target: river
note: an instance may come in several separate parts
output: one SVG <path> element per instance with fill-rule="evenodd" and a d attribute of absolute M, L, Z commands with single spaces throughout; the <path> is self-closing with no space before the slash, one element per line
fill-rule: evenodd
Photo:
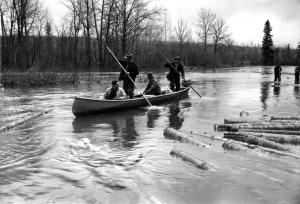
<path fill-rule="evenodd" d="M 241 111 L 245 111 L 254 117 L 277 115 L 300 115 L 300 87 L 294 87 L 293 67 L 283 67 L 282 84 L 290 84 L 274 88 L 271 83 L 273 79 L 272 68 L 246 67 L 242 68 L 213 69 L 196 72 L 188 72 L 187 77 L 193 80 L 193 87 L 204 97 L 200 98 L 191 90 L 188 98 L 161 105 L 158 109 L 141 108 L 114 113 L 101 114 L 82 118 L 75 118 L 71 111 L 73 101 L 75 96 L 98 98 L 103 91 L 111 85 L 109 81 L 98 83 L 81 83 L 74 85 L 61 85 L 43 88 L 7 88 L 0 93 L 0 126 L 25 116 L 28 112 L 51 111 L 34 122 L 0 134 L 0 203 L 123 203 L 159 204 L 206 203 L 218 204 L 229 203 L 233 204 L 248 203 L 300 203 L 300 161 L 293 158 L 272 156 L 265 154 L 259 155 L 242 152 L 223 151 L 221 142 L 213 142 L 206 139 L 198 139 L 213 145 L 209 150 L 165 138 L 163 132 L 166 127 L 172 127 L 184 132 L 192 131 L 222 136 L 223 133 L 215 132 L 213 127 L 214 123 L 223 123 L 224 118 L 238 117 Z M 170 152 L 175 147 L 194 152 L 207 162 L 215 167 L 214 170 L 200 170 L 176 157 L 171 157 Z M 155 73 L 156 76 L 160 75 L 160 85 L 167 88 L 167 82 L 162 75 Z M 299 146 L 290 146 L 294 150 L 300 152 Z M 146 84 L 138 83 L 143 89 Z"/>

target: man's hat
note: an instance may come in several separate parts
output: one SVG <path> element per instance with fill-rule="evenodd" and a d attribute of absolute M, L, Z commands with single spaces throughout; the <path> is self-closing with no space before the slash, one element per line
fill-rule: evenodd
<path fill-rule="evenodd" d="M 175 58 L 174 56 L 174 60 L 180 60 L 182 59 L 178 56 L 176 56 Z"/>
<path fill-rule="evenodd" d="M 125 57 L 131 59 L 132 57 L 132 53 L 128 53 Z"/>
<path fill-rule="evenodd" d="M 155 78 L 154 77 L 152 73 L 150 71 L 148 74 L 147 72 L 147 77 L 151 79 Z"/>

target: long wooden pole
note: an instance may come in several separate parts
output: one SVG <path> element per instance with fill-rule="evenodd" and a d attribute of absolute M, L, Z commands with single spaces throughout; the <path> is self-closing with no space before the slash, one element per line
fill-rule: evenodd
<path fill-rule="evenodd" d="M 185 78 L 180 74 L 182 73 L 179 73 L 176 69 L 168 59 L 169 58 L 166 58 L 158 49 L 158 51 L 163 58 L 168 62 L 175 72 L 179 74 L 182 79 L 185 80 Z M 192 86 L 191 84 L 190 87 L 200 98 L 202 97 Z"/>
<path fill-rule="evenodd" d="M 105 46 L 109 52 L 118 64 L 123 70 L 126 74 L 127 72 L 126 70 L 115 56 L 114 54 L 106 44 L 105 45 Z M 138 87 L 128 73 L 127 75 L 131 81 L 135 86 L 141 93 L 143 97 L 152 108 L 152 105 L 148 99 L 147 99 L 143 93 Z"/>
<path fill-rule="evenodd" d="M 0 34 L 0 88 L 2 86 L 1 82 L 2 76 L 1 77 L 2 69 L 2 43 L 1 45 L 2 42 L 2 38 Z"/>
<path fill-rule="evenodd" d="M 2 36 L 0 33 L 0 91 L 4 89 L 3 87 L 2 80 Z"/>

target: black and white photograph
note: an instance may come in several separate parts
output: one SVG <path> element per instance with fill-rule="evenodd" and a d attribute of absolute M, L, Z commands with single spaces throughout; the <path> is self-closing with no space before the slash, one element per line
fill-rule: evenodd
<path fill-rule="evenodd" d="M 0 204 L 300 204 L 300 0 L 0 0 Z"/>

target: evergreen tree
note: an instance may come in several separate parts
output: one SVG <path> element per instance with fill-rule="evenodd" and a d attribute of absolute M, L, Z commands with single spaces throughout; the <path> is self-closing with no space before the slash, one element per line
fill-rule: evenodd
<path fill-rule="evenodd" d="M 272 28 L 268 19 L 265 23 L 264 30 L 264 35 L 262 45 L 262 61 L 263 65 L 273 65 L 274 58 L 273 43 L 272 36 L 271 34 Z"/>

